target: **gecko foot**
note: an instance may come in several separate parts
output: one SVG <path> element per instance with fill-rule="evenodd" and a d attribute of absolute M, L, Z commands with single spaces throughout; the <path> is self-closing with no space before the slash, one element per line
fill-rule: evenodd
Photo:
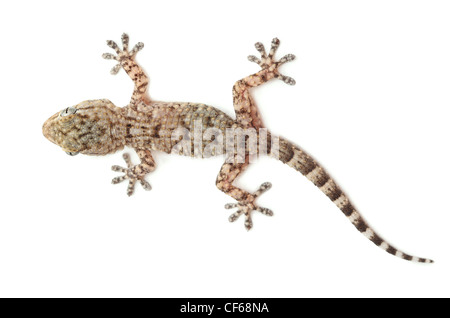
<path fill-rule="evenodd" d="M 255 46 L 257 50 L 261 55 L 261 59 L 253 55 L 248 56 L 249 61 L 256 63 L 263 69 L 267 69 L 275 73 L 275 78 L 277 78 L 289 85 L 295 85 L 295 80 L 288 76 L 283 75 L 278 72 L 278 68 L 282 65 L 295 59 L 295 56 L 292 54 L 288 54 L 283 57 L 278 61 L 275 60 L 274 56 L 279 46 L 280 42 L 278 38 L 274 38 L 272 41 L 271 48 L 269 53 L 267 56 L 264 46 L 261 42 L 256 42 Z"/>
<path fill-rule="evenodd" d="M 145 179 L 145 174 L 140 174 L 139 169 L 135 169 L 140 166 L 133 165 L 131 161 L 130 157 L 128 153 L 124 153 L 123 156 L 128 168 L 124 168 L 116 165 L 112 166 L 112 170 L 117 172 L 121 172 L 125 173 L 125 175 L 118 177 L 113 178 L 112 181 L 113 184 L 117 184 L 125 180 L 129 180 L 127 191 L 127 195 L 130 196 L 133 194 L 135 187 L 136 182 L 139 181 L 142 186 L 145 190 L 151 190 L 151 186 Z"/>
<path fill-rule="evenodd" d="M 101 56 L 105 59 L 112 59 L 120 62 L 111 69 L 111 74 L 114 75 L 118 73 L 122 66 L 130 60 L 134 59 L 134 58 L 138 51 L 142 50 L 144 46 L 143 42 L 138 42 L 131 51 L 128 51 L 129 40 L 129 36 L 123 32 L 122 37 L 122 45 L 123 49 L 121 50 L 117 44 L 114 41 L 110 40 L 107 41 L 107 45 L 113 49 L 114 49 L 117 54 L 118 55 L 114 55 L 110 53 L 105 53 Z"/>
<path fill-rule="evenodd" d="M 255 193 L 251 195 L 251 200 L 247 199 L 243 201 L 236 203 L 230 203 L 225 205 L 226 209 L 238 208 L 238 210 L 229 217 L 229 221 L 232 222 L 236 221 L 243 213 L 245 217 L 245 229 L 250 230 L 253 225 L 251 215 L 251 211 L 258 211 L 268 216 L 273 216 L 272 210 L 262 207 L 257 206 L 254 202 L 256 198 L 262 194 L 270 189 L 272 185 L 268 182 L 264 182 Z"/>

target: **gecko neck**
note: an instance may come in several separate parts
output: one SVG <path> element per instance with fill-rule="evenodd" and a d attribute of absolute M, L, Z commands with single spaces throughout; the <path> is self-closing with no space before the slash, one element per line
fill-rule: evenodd
<path fill-rule="evenodd" d="M 142 147 L 148 145 L 152 138 L 151 132 L 155 129 L 152 128 L 152 117 L 153 117 L 151 112 L 141 112 L 134 110 L 130 107 L 123 107 L 122 112 L 123 124 L 119 125 L 117 133 L 124 137 L 124 144 L 131 147 L 136 148 Z"/>

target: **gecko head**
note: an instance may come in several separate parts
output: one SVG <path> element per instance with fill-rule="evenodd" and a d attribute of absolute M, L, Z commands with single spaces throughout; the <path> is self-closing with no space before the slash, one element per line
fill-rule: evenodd
<path fill-rule="evenodd" d="M 50 117 L 43 125 L 43 133 L 46 138 L 59 146 L 68 154 L 73 156 L 79 153 L 90 155 L 104 155 L 115 152 L 123 147 L 122 138 L 116 138 L 114 122 L 115 123 L 119 117 L 118 110 L 119 108 L 115 106 L 108 100 L 88 100 L 72 107 L 68 107 Z"/>

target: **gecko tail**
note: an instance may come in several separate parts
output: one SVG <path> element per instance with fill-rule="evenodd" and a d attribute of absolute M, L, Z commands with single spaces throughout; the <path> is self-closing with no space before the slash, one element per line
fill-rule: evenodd
<path fill-rule="evenodd" d="M 362 217 L 358 211 L 354 208 L 349 199 L 335 182 L 323 168 L 312 158 L 304 151 L 287 140 L 279 137 L 279 151 L 270 153 L 284 163 L 293 168 L 301 173 L 324 193 L 344 214 L 355 227 L 359 231 L 366 237 L 376 245 L 387 252 L 393 255 L 409 261 L 424 263 L 434 263 L 431 259 L 416 257 L 403 252 L 394 247 L 381 238 L 368 224 Z"/>

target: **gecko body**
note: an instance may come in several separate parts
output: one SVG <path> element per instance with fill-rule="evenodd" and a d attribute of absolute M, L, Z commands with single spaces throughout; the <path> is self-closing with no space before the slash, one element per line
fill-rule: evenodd
<path fill-rule="evenodd" d="M 142 69 L 135 61 L 136 53 L 144 47 L 140 42 L 133 49 L 128 50 L 128 35 L 122 34 L 122 49 L 113 41 L 106 42 L 118 55 L 106 53 L 102 56 L 106 59 L 113 59 L 119 63 L 110 71 L 114 75 L 123 67 L 135 84 L 130 104 L 124 107 L 117 107 L 111 101 L 104 99 L 85 101 L 72 107 L 68 107 L 50 117 L 43 125 L 43 133 L 47 139 L 56 144 L 69 154 L 106 155 L 122 149 L 126 146 L 134 148 L 141 161 L 138 165 L 133 165 L 127 153 L 123 155 L 127 167 L 115 166 L 111 169 L 124 174 L 111 180 L 114 184 L 129 180 L 127 194 L 131 196 L 138 181 L 147 191 L 152 188 L 145 179 L 146 175 L 155 170 L 156 166 L 151 151 L 159 151 L 205 158 L 218 155 L 225 155 L 226 159 L 216 179 L 216 184 L 219 189 L 233 198 L 237 202 L 226 204 L 225 209 L 238 209 L 228 218 L 231 223 L 244 214 L 246 230 L 251 229 L 253 225 L 251 215 L 254 210 L 269 216 L 274 215 L 271 210 L 256 204 L 257 198 L 271 187 L 270 182 L 263 183 L 258 190 L 252 193 L 235 186 L 234 182 L 252 161 L 252 155 L 261 155 L 266 154 L 284 163 L 303 174 L 321 190 L 329 199 L 333 201 L 355 227 L 374 244 L 391 254 L 407 260 L 425 263 L 432 263 L 430 259 L 416 257 L 403 252 L 394 247 L 379 236 L 367 223 L 351 203 L 348 198 L 321 165 L 300 148 L 284 138 L 272 135 L 265 127 L 255 103 L 250 94 L 251 89 L 275 78 L 279 79 L 290 85 L 296 84 L 293 79 L 280 73 L 278 67 L 296 58 L 291 53 L 276 61 L 274 56 L 279 44 L 279 39 L 273 39 L 270 51 L 266 53 L 264 46 L 258 42 L 255 46 L 262 57 L 249 56 L 249 60 L 256 63 L 261 67 L 260 71 L 236 82 L 233 88 L 233 99 L 235 119 L 212 106 L 196 103 L 152 101 L 147 94 L 148 78 Z"/>

